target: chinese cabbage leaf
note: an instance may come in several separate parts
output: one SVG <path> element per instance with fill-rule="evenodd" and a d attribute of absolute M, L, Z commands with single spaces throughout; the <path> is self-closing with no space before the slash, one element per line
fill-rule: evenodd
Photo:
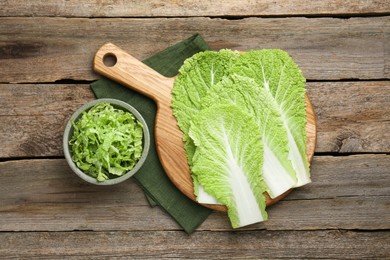
<path fill-rule="evenodd" d="M 288 157 L 289 154 L 287 133 L 283 124 L 282 118 L 270 95 L 270 93 L 263 88 L 257 87 L 255 81 L 251 78 L 236 75 L 232 74 L 211 88 L 208 95 L 204 99 L 202 105 L 206 108 L 218 104 L 229 103 L 234 104 L 244 111 L 252 115 L 258 126 L 258 130 L 262 135 L 261 141 L 263 142 L 264 148 L 263 158 L 264 156 L 263 173 L 264 179 L 267 186 L 267 191 L 272 199 L 282 194 L 291 188 L 296 184 L 296 177 L 295 172 Z M 198 201 L 204 201 L 201 196 Z"/>
<path fill-rule="evenodd" d="M 262 175 L 263 155 L 263 146 L 261 140 L 261 134 L 253 117 L 243 111 L 235 105 L 217 105 L 203 110 L 193 117 L 190 128 L 189 135 L 193 140 L 196 146 L 196 150 L 193 159 L 192 173 L 197 177 L 198 182 L 202 185 L 206 192 L 213 196 L 219 201 L 227 206 L 229 218 L 233 228 L 241 227 L 268 219 L 265 210 L 265 198 L 263 194 L 266 190 Z"/>
<path fill-rule="evenodd" d="M 267 91 L 269 95 L 269 102 L 272 102 L 274 107 L 279 111 L 285 128 L 287 132 L 289 151 L 289 158 L 296 173 L 297 179 L 296 187 L 304 185 L 310 182 L 310 177 L 309 164 L 306 153 L 306 126 L 305 79 L 298 67 L 287 53 L 281 50 L 275 49 L 265 49 L 263 50 L 249 51 L 240 55 L 229 73 L 232 73 L 253 78 L 257 86 Z"/>
<path fill-rule="evenodd" d="M 213 51 L 206 51 L 198 53 L 187 59 L 179 70 L 179 73 L 175 80 L 172 92 L 172 109 L 180 128 L 183 132 L 183 140 L 185 143 L 185 147 L 187 154 L 187 156 L 190 166 L 193 153 L 195 148 L 191 140 L 188 135 L 191 119 L 195 115 L 201 110 L 202 100 L 207 94 L 210 88 L 219 82 L 223 77 L 227 75 L 231 67 L 234 63 L 239 54 L 240 53 L 230 50 L 221 50 L 217 52 Z"/>

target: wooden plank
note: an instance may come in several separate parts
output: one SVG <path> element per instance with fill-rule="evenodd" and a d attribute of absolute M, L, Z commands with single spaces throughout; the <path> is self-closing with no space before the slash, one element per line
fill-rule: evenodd
<path fill-rule="evenodd" d="M 331 152 L 344 153 L 367 152 L 377 152 L 390 153 L 390 81 L 383 81 L 381 82 L 339 82 L 307 83 L 308 93 L 312 100 L 316 114 L 317 120 L 317 141 L 316 152 Z"/>
<path fill-rule="evenodd" d="M 168 215 L 157 208 L 150 208 L 141 190 L 133 180 L 114 186 L 106 187 L 90 185 L 84 182 L 75 175 L 63 159 L 36 159 L 32 160 L 20 160 L 0 162 L 0 174 L 2 181 L 0 185 L 0 231 L 28 231 L 115 230 L 180 230 L 180 228 Z M 243 228 L 249 230 L 304 230 L 327 229 L 344 229 L 381 230 L 390 228 L 389 196 L 390 192 L 390 155 L 357 155 L 337 157 L 326 156 L 314 158 L 312 169 L 313 183 L 293 191 L 288 197 L 267 209 L 270 219 L 266 222 Z M 226 213 L 215 212 L 200 226 L 198 230 L 231 230 Z"/>
<path fill-rule="evenodd" d="M 314 231 L 304 232 L 294 231 L 290 232 L 282 231 L 274 232 L 262 231 L 240 232 L 196 232 L 190 236 L 178 231 L 166 232 L 157 231 L 139 232 L 56 232 L 12 233 L 4 232 L 0 233 L 0 254 L 5 258 L 30 259 L 34 257 L 41 259 L 76 259 L 93 258 L 104 259 L 108 258 L 133 259 L 175 259 L 201 259 L 205 258 L 226 259 L 310 259 L 388 259 L 390 249 L 390 237 L 388 232 L 368 232 L 338 231 Z"/>
<path fill-rule="evenodd" d="M 2 122 L 0 125 L 0 143 L 3 145 L 0 151 L 1 157 L 8 157 L 63 156 L 62 143 L 63 133 L 68 120 L 77 108 L 89 101 L 95 98 L 88 85 L 65 85 L 61 84 L 41 85 L 28 85 L 0 85 L 0 114 Z"/>
<path fill-rule="evenodd" d="M 227 0 L 209 1 L 205 0 L 195 1 L 188 0 L 176 1 L 172 0 L 164 1 L 155 0 L 151 1 L 134 0 L 130 1 L 123 0 L 115 1 L 82 0 L 82 1 L 73 0 L 67 1 L 53 0 L 44 2 L 40 1 L 17 0 L 12 1 L 0 0 L 0 16 L 55 16 L 78 17 L 145 17 L 204 16 L 280 16 L 303 15 L 307 16 L 332 15 L 359 15 L 386 14 L 390 13 L 390 4 L 388 1 L 374 0 L 351 0 L 347 1 L 335 0 L 312 1 L 308 5 L 306 1 L 286 0 L 264 0 L 256 1 L 246 0 L 242 1 L 238 4 L 233 0 Z"/>
<path fill-rule="evenodd" d="M 309 200 L 321 198 L 322 199 L 331 199 L 341 197 L 356 197 L 361 196 L 374 197 L 378 196 L 381 197 L 390 195 L 390 185 L 384 183 L 390 183 L 390 166 L 389 155 L 373 155 L 366 154 L 362 155 L 340 156 L 316 156 L 311 165 L 312 183 L 297 189 L 284 200 Z"/>
<path fill-rule="evenodd" d="M 52 82 L 63 79 L 88 80 L 96 79 L 96 75 L 92 73 L 91 66 L 92 58 L 97 49 L 105 43 L 111 41 L 137 58 L 143 59 L 196 33 L 200 33 L 213 49 L 228 48 L 243 50 L 266 48 L 280 48 L 289 52 L 301 68 L 305 77 L 314 80 L 365 79 L 382 79 L 390 77 L 390 48 L 388 44 L 390 32 L 390 16 L 385 17 L 355 18 L 346 19 L 324 18 L 313 19 L 303 18 L 250 18 L 235 20 L 201 18 L 141 19 L 131 18 L 127 19 L 117 18 L 94 19 L 78 18 L 26 18 L 22 17 L 0 18 L 0 82 Z"/>
<path fill-rule="evenodd" d="M 330 153 L 328 152 L 346 153 L 379 152 L 390 153 L 390 81 L 382 81 L 380 82 L 311 82 L 307 84 L 308 93 L 314 106 L 317 118 L 317 141 L 316 152 Z M 0 150 L 0 158 L 23 157 L 63 156 L 62 145 L 62 137 L 66 122 L 77 108 L 88 101 L 95 99 L 88 85 L 82 84 L 42 84 L 38 85 L 28 84 L 0 84 L 0 115 L 2 119 L 0 126 L 0 142 L 3 146 Z"/>

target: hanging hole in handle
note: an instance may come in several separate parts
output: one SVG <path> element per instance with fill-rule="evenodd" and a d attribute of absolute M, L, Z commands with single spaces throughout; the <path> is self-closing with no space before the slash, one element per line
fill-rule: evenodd
<path fill-rule="evenodd" d="M 103 60 L 104 65 L 108 67 L 114 67 L 117 62 L 117 58 L 114 54 L 110 53 L 108 53 L 104 55 Z"/>

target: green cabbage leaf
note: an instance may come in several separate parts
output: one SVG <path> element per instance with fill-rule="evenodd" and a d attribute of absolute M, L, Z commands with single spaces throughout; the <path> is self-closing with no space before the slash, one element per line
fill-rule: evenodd
<path fill-rule="evenodd" d="M 256 86 L 265 90 L 268 94 L 268 100 L 277 111 L 280 116 L 287 133 L 289 154 L 288 158 L 291 162 L 296 174 L 297 181 L 294 187 L 299 187 L 311 182 L 310 175 L 309 164 L 306 153 L 306 124 L 305 79 L 297 65 L 292 59 L 287 52 L 276 49 L 253 50 L 242 54 L 231 69 L 231 73 L 252 78 L 256 82 Z"/>
<path fill-rule="evenodd" d="M 192 141 L 188 136 L 188 133 L 192 117 L 196 115 L 202 108 L 202 101 L 212 86 L 216 84 L 226 75 L 237 58 L 239 54 L 238 52 L 230 50 L 221 50 L 217 52 L 213 51 L 206 51 L 198 53 L 187 59 L 181 67 L 178 75 L 175 80 L 172 92 L 173 97 L 172 102 L 173 113 L 177 120 L 179 127 L 184 132 L 183 139 L 189 164 L 191 165 L 192 157 L 195 151 L 194 145 Z"/>
<path fill-rule="evenodd" d="M 192 171 L 198 181 L 204 188 L 206 192 L 213 196 L 223 204 L 227 206 L 229 218 L 233 228 L 241 227 L 268 219 L 265 209 L 265 198 L 263 194 L 266 189 L 262 175 L 263 158 L 260 156 L 263 152 L 263 146 L 261 140 L 261 135 L 257 125 L 252 116 L 243 112 L 236 105 L 218 105 L 203 110 L 192 118 L 189 134 L 196 146 L 196 150 L 193 159 Z"/>
<path fill-rule="evenodd" d="M 275 198 L 295 186 L 297 181 L 295 172 L 289 159 L 288 139 L 286 130 L 283 123 L 282 118 L 269 92 L 265 89 L 257 86 L 256 82 L 252 78 L 231 74 L 212 87 L 202 104 L 204 108 L 211 107 L 215 104 L 222 104 L 227 103 L 234 104 L 252 116 L 257 124 L 258 128 L 258 132 L 262 135 L 261 141 L 264 147 L 263 152 L 264 163 L 262 171 L 265 182 L 267 186 L 267 191 L 271 198 Z M 213 201 L 200 191 L 198 197 L 199 202 L 206 203 L 213 203 Z"/>
<path fill-rule="evenodd" d="M 242 53 L 226 50 L 217 52 L 209 51 L 198 54 L 186 61 L 174 83 L 172 104 L 173 112 L 183 133 L 186 152 L 194 183 L 195 194 L 199 202 L 210 204 L 223 204 L 227 206 L 230 219 L 233 227 L 238 227 L 264 220 L 266 216 L 263 192 L 267 192 L 271 198 L 275 198 L 293 187 L 299 187 L 310 182 L 309 163 L 306 154 L 306 124 L 305 79 L 298 67 L 285 51 L 274 49 L 258 50 Z M 250 211 L 250 206 L 255 211 Z"/>

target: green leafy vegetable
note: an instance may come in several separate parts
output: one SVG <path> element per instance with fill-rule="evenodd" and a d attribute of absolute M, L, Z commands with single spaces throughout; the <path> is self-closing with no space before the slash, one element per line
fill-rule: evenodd
<path fill-rule="evenodd" d="M 282 194 L 291 188 L 296 184 L 296 179 L 295 172 L 288 157 L 289 154 L 287 133 L 284 127 L 282 119 L 278 109 L 273 102 L 269 92 L 265 89 L 257 86 L 256 82 L 251 78 L 232 74 L 228 77 L 225 77 L 222 81 L 212 87 L 202 103 L 203 107 L 211 107 L 215 104 L 229 103 L 234 104 L 252 116 L 257 124 L 258 130 L 262 135 L 261 141 L 264 145 L 263 158 L 264 156 L 263 174 L 267 187 L 267 191 L 272 199 Z M 198 198 L 200 202 L 207 203 L 212 203 L 204 193 L 200 192 Z M 207 200 L 207 202 L 202 201 Z"/>
<path fill-rule="evenodd" d="M 261 140 L 261 134 L 256 123 L 251 116 L 241 111 L 237 106 L 231 105 L 218 105 L 203 110 L 192 119 L 189 135 L 193 139 L 196 146 L 196 151 L 193 158 L 193 164 L 192 171 L 205 190 L 228 208 L 228 213 L 231 223 L 234 228 L 252 224 L 267 219 L 267 214 L 265 211 L 265 198 L 263 193 L 266 189 L 263 182 L 262 171 L 263 158 L 260 156 L 263 152 L 263 148 Z"/>
<path fill-rule="evenodd" d="M 287 133 L 289 154 L 288 156 L 296 173 L 297 181 L 295 188 L 304 185 L 310 182 L 310 178 L 309 163 L 306 154 L 306 136 L 305 125 L 306 127 L 305 79 L 298 67 L 287 53 L 281 50 L 275 49 L 267 49 L 261 50 L 249 51 L 241 55 L 232 68 L 231 73 L 253 78 L 258 86 L 268 92 L 268 97 L 269 103 L 273 103 L 272 107 L 276 109 L 280 115 L 282 121 Z"/>
<path fill-rule="evenodd" d="M 206 51 L 198 53 L 186 60 L 180 69 L 178 77 L 175 80 L 172 93 L 173 95 L 172 104 L 173 112 L 177 119 L 180 128 L 184 134 L 183 139 L 185 143 L 185 147 L 190 165 L 192 156 L 195 150 L 192 140 L 188 137 L 188 133 L 192 117 L 200 111 L 202 106 L 202 100 L 207 94 L 210 88 L 219 82 L 223 77 L 227 75 L 230 68 L 234 63 L 239 54 L 238 52 L 227 50 L 220 50 L 219 52 L 211 51 Z"/>
<path fill-rule="evenodd" d="M 76 122 L 72 122 L 74 129 L 74 133 L 69 142 L 72 152 L 72 159 L 78 167 L 86 173 L 100 181 L 102 181 L 120 176 L 131 170 L 139 160 L 142 154 L 143 146 L 143 129 L 142 125 L 131 113 L 115 108 L 110 103 L 99 103 L 86 112 L 83 113 L 80 119 Z"/>
<path fill-rule="evenodd" d="M 198 54 L 186 61 L 175 81 L 173 91 L 172 107 L 180 128 L 184 134 L 185 147 L 194 182 L 194 189 L 198 201 L 202 203 L 220 203 L 227 206 L 230 219 L 233 227 L 238 227 L 266 219 L 266 214 L 263 207 L 263 192 L 267 191 L 271 198 L 275 198 L 291 188 L 301 186 L 310 182 L 309 165 L 306 154 L 306 124 L 305 79 L 298 67 L 287 53 L 281 50 L 271 50 L 250 51 L 243 54 L 227 50 L 216 52 L 210 51 Z M 250 211 L 248 207 L 257 203 L 256 211 Z"/>

